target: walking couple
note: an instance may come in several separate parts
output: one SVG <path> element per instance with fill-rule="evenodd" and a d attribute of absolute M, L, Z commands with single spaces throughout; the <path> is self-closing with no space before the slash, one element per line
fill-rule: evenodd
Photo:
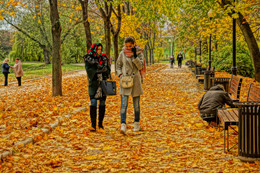
<path fill-rule="evenodd" d="M 15 76 L 18 82 L 18 86 L 21 86 L 21 78 L 23 75 L 22 64 L 19 58 L 16 58 L 15 60 L 16 64 L 13 66 L 11 66 L 7 63 L 9 63 L 9 59 L 6 58 L 3 62 L 2 67 L 2 73 L 3 73 L 5 78 L 4 85 L 4 86 L 8 86 L 8 74 L 10 73 L 9 70 L 11 67 L 14 70 Z"/>
<path fill-rule="evenodd" d="M 120 113 L 121 117 L 121 133 L 126 134 L 126 114 L 128 105 L 128 101 L 130 94 L 133 98 L 133 101 L 135 117 L 134 124 L 134 131 L 139 131 L 140 129 L 139 120 L 140 122 L 140 97 L 143 93 L 142 86 L 142 78 L 145 73 L 145 62 L 143 56 L 143 51 L 140 47 L 136 46 L 135 41 L 133 37 L 127 37 L 124 42 L 125 44 L 116 62 L 116 72 L 117 76 L 121 79 L 126 76 L 131 76 L 133 79 L 133 86 L 125 88 L 120 81 L 120 90 L 119 94 L 121 95 L 121 109 Z M 85 61 L 85 68 L 87 72 L 88 77 L 90 102 L 90 110 L 91 126 L 90 131 L 96 131 L 97 107 L 97 100 L 99 100 L 99 108 L 98 129 L 100 132 L 104 132 L 103 120 L 104 118 L 106 107 L 105 100 L 106 102 L 106 96 L 102 91 L 100 84 L 102 80 L 107 80 L 110 76 L 111 71 L 110 67 L 109 60 L 106 56 L 102 51 L 103 48 L 101 43 L 94 43 L 87 53 L 84 57 Z"/>

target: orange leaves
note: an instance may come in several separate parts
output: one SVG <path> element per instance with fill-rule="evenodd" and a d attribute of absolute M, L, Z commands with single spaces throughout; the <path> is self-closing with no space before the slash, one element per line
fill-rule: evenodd
<path fill-rule="evenodd" d="M 27 110 L 25 115 L 17 114 L 20 120 L 24 121 L 23 117 L 27 117 L 26 121 L 31 118 L 31 122 L 37 117 L 38 126 L 45 127 L 47 121 L 53 122 L 60 114 L 68 113 L 76 106 L 87 106 L 87 111 L 74 114 L 60 126 L 54 130 L 47 136 L 37 135 L 36 144 L 29 147 L 23 148 L 21 152 L 15 154 L 15 160 L 3 163 L 0 171 L 7 172 L 16 171 L 31 172 L 32 170 L 36 172 L 98 172 L 101 170 L 105 172 L 212 172 L 226 172 L 233 170 L 258 172 L 260 165 L 257 161 L 253 164 L 244 164 L 237 160 L 236 152 L 225 154 L 223 151 L 223 132 L 219 132 L 214 128 L 208 127 L 199 116 L 196 105 L 203 94 L 203 86 L 198 86 L 196 79 L 190 74 L 186 68 L 178 69 L 176 68 L 172 69 L 166 68 L 155 71 L 165 65 L 159 64 L 148 66 L 148 72 L 143 84 L 144 95 L 141 96 L 141 117 L 140 124 L 142 129 L 139 133 L 133 132 L 134 113 L 132 97 L 129 98 L 129 104 L 127 114 L 127 135 L 123 135 L 119 133 L 120 127 L 120 96 L 107 97 L 106 106 L 106 113 L 104 121 L 104 125 L 106 133 L 93 133 L 88 130 L 90 126 L 89 107 L 89 99 L 87 89 L 87 77 L 85 75 L 74 75 L 67 77 L 63 84 L 64 97 L 58 98 L 52 98 L 48 91 L 52 88 L 47 85 L 45 90 L 43 86 L 41 91 L 35 91 L 35 95 L 25 92 L 17 98 L 21 98 L 25 102 L 23 106 L 18 105 L 18 109 Z M 13 117 L 7 119 L 15 127 L 14 120 L 18 120 Z M 5 164 L 10 162 L 13 165 L 11 169 Z M 42 85 L 49 82 L 43 81 L 36 84 Z M 59 115 L 53 117 L 52 112 L 58 113 Z M 19 135 L 25 135 L 19 131 L 15 131 Z M 13 135 L 14 129 L 7 132 Z M 12 102 L 8 98 L 7 103 Z M 35 132 L 29 129 L 29 133 Z M 30 101 L 30 97 L 35 99 Z M 10 135 L 10 140 L 14 137 Z M 217 73 L 221 75 L 227 74 Z M 9 123 L 6 127 L 10 127 Z"/>
<path fill-rule="evenodd" d="M 47 165 L 49 165 L 53 168 L 56 168 L 62 166 L 63 161 L 59 160 L 52 160 L 48 162 Z"/>

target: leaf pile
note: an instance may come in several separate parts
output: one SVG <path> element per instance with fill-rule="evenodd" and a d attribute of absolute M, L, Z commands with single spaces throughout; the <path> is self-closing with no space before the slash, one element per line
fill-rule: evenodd
<path fill-rule="evenodd" d="M 194 76 L 189 72 L 187 68 L 175 69 L 166 68 L 156 72 L 147 73 L 146 78 L 143 85 L 144 93 L 141 97 L 141 132 L 133 132 L 134 112 L 131 98 L 127 113 L 127 134 L 126 136 L 119 133 L 120 127 L 120 95 L 108 97 L 106 102 L 107 108 L 104 124 L 106 133 L 91 133 L 87 130 L 90 125 L 90 121 L 88 105 L 89 100 L 86 94 L 86 76 L 79 76 L 67 78 L 64 85 L 65 91 L 64 98 L 54 98 L 48 102 L 50 108 L 57 104 L 57 116 L 52 113 L 45 117 L 38 115 L 46 120 L 49 120 L 60 115 L 60 111 L 67 112 L 66 106 L 71 109 L 79 102 L 83 106 L 87 106 L 87 111 L 72 116 L 71 120 L 66 122 L 60 126 L 43 140 L 33 145 L 23 148 L 17 148 L 17 153 L 13 156 L 8 158 L 0 167 L 0 171 L 7 172 L 13 171 L 30 172 L 82 172 L 86 171 L 105 172 L 191 172 L 243 172 L 256 171 L 260 169 L 259 161 L 251 164 L 240 162 L 237 158 L 237 150 L 230 153 L 223 153 L 223 132 L 219 132 L 214 128 L 208 127 L 206 123 L 200 118 L 197 108 L 197 104 L 199 100 L 204 93 L 202 85 L 198 84 Z M 237 141 L 237 136 L 232 135 L 231 142 Z M 48 95 L 47 89 L 41 97 Z M 55 112 L 54 107 L 50 111 Z"/>

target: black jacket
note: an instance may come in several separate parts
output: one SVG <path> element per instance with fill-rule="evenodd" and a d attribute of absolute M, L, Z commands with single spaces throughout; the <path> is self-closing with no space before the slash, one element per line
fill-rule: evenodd
<path fill-rule="evenodd" d="M 110 76 L 110 72 L 109 59 L 105 56 L 99 57 L 92 56 L 87 54 L 87 55 L 84 56 L 85 62 L 85 68 L 87 72 L 89 85 L 89 94 L 90 98 L 94 97 L 99 86 L 97 75 L 98 74 L 102 73 L 103 80 L 107 80 Z M 100 65 L 99 60 L 103 61 L 103 63 L 104 64 Z"/>

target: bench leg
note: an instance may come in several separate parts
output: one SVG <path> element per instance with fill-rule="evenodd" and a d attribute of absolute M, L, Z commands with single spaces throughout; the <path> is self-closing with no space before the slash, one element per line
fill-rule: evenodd
<path fill-rule="evenodd" d="M 227 150 L 229 153 L 229 125 L 227 128 Z"/>
<path fill-rule="evenodd" d="M 225 154 L 226 141 L 225 132 L 226 130 L 224 128 L 224 152 Z"/>

